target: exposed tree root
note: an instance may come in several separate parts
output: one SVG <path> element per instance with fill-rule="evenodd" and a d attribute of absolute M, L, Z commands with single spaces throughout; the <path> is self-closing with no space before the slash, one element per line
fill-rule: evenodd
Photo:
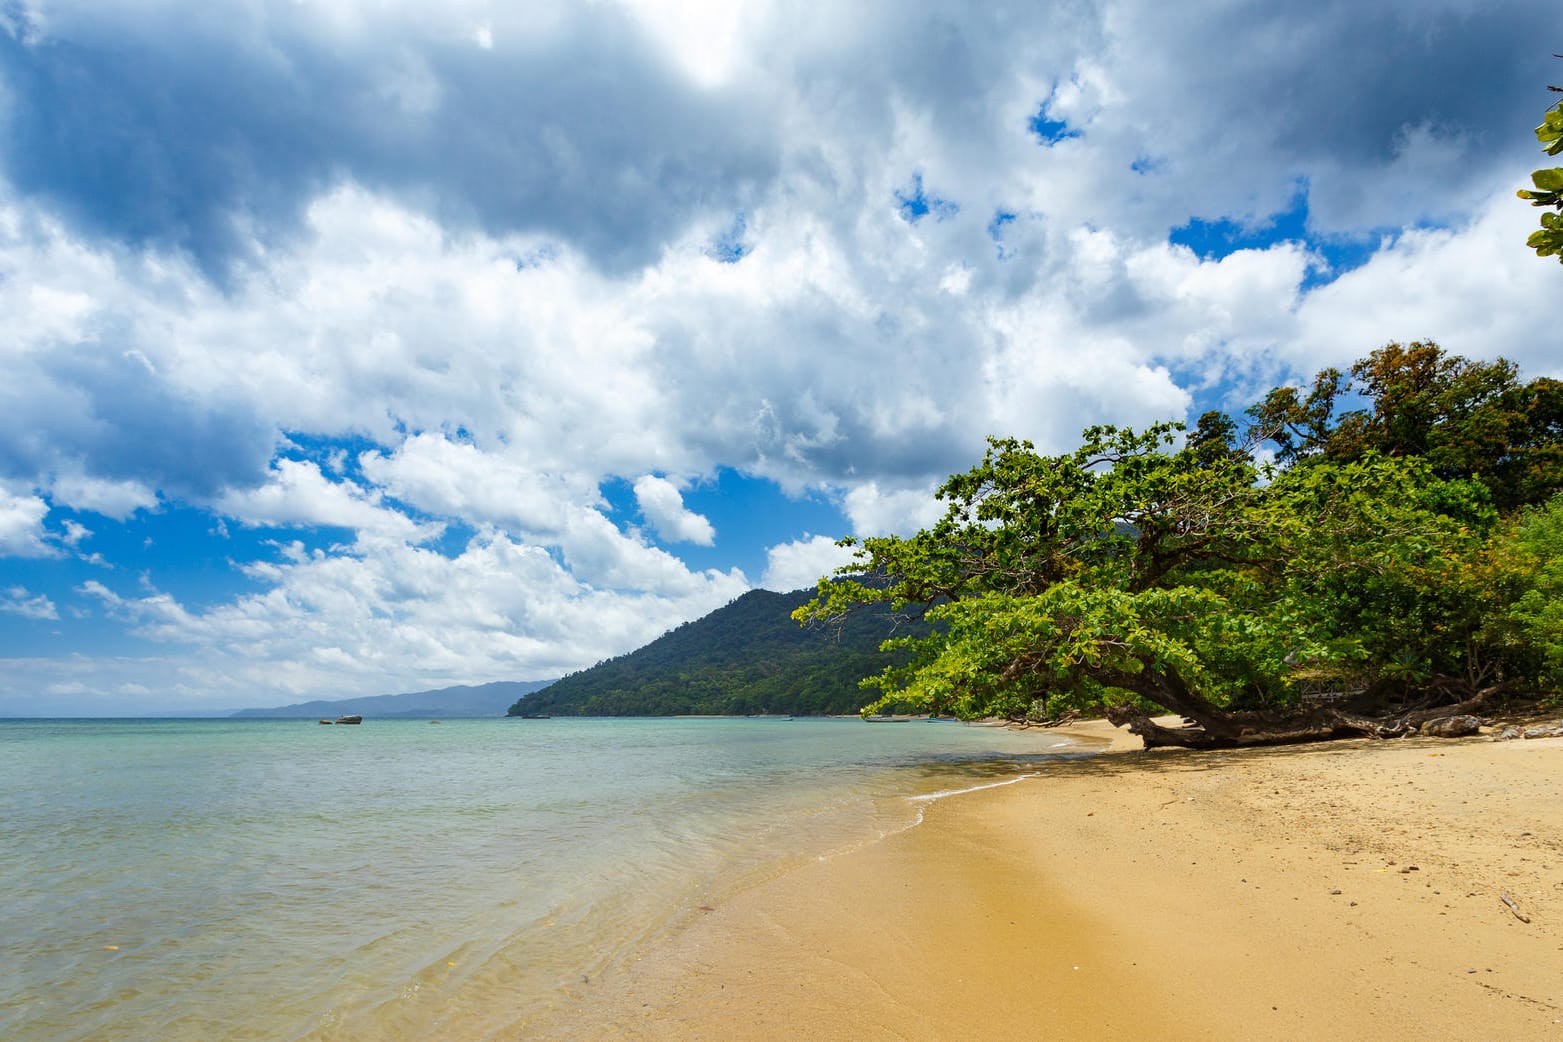
<path fill-rule="evenodd" d="M 1300 743 L 1352 737 L 1394 738 L 1416 733 L 1425 723 L 1445 717 L 1475 713 L 1509 685 L 1497 684 L 1470 693 L 1458 701 L 1447 700 L 1463 686 L 1448 681 L 1427 686 L 1413 707 L 1375 713 L 1324 705 L 1301 705 L 1262 711 L 1230 712 L 1179 691 L 1171 699 L 1149 698 L 1184 717 L 1184 726 L 1167 727 L 1157 723 L 1146 712 L 1134 705 L 1110 706 L 1107 711 L 1107 720 L 1142 738 L 1146 748 L 1165 747 L 1212 749 Z"/>

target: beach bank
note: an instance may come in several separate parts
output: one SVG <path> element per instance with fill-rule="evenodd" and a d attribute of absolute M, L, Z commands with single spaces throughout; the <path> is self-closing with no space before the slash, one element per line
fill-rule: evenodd
<path fill-rule="evenodd" d="M 575 1039 L 781 1040 L 1174 1039 L 1563 1039 L 1563 741 L 1364 741 L 1223 753 L 1125 751 L 1123 737 L 1087 724 L 1074 733 L 1115 744 L 1104 756 L 1053 765 L 1037 778 L 931 801 L 920 826 L 851 853 L 807 864 L 690 914 L 682 928 L 581 995 L 582 1005 L 541 1037 Z"/>

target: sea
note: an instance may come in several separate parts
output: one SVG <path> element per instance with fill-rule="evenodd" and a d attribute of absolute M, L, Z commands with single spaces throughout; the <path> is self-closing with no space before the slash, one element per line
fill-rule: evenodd
<path fill-rule="evenodd" d="M 370 719 L 355 727 L 294 720 L 0 720 L 0 1038 L 9 1042 L 382 1040 L 530 1038 L 532 1025 L 563 1022 L 592 995 L 589 983 L 729 894 L 810 859 L 837 856 L 918 824 L 929 799 L 1011 781 L 1088 751 L 1052 733 L 923 721 L 890 724 L 834 719 L 490 719 L 431 722 Z"/>

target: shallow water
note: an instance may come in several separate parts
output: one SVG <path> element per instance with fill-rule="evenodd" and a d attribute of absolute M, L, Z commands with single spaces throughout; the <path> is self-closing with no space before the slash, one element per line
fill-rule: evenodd
<path fill-rule="evenodd" d="M 496 720 L 367 722 L 356 728 L 270 720 L 0 722 L 0 958 L 0 1037 L 15 1042 L 69 1042 L 89 1039 L 234 1040 L 479 1038 L 575 1001 L 572 990 L 707 900 L 803 857 L 829 856 L 916 823 L 922 796 L 1013 777 L 1071 750 L 1053 736 L 943 723 L 868 726 L 853 720 Z"/>

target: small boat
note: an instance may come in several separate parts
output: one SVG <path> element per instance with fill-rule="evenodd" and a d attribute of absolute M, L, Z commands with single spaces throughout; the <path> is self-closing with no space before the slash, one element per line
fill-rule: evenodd
<path fill-rule="evenodd" d="M 544 720 L 551 719 L 551 716 L 547 714 L 521 714 L 520 719 L 537 720 Z"/>
<path fill-rule="evenodd" d="M 329 719 L 320 719 L 319 722 L 320 725 L 330 725 L 334 724 L 334 721 Z"/>
<path fill-rule="evenodd" d="M 339 716 L 335 722 L 336 724 L 343 725 L 351 724 L 356 725 L 362 723 L 363 719 L 362 715 L 347 715 L 343 716 Z"/>

